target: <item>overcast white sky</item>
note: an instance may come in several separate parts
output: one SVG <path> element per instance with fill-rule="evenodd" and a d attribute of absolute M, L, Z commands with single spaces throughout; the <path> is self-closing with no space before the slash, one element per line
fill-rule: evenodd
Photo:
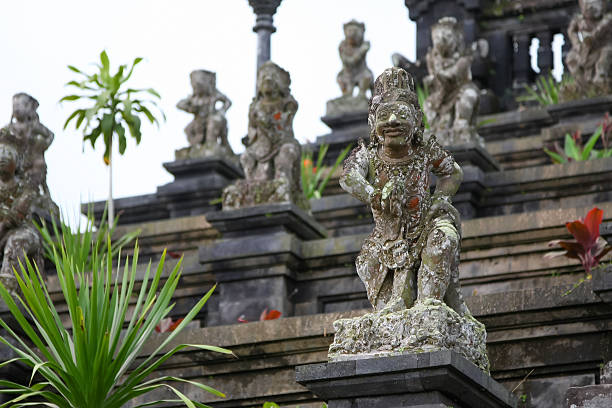
<path fill-rule="evenodd" d="M 158 128 L 145 125 L 141 145 L 130 143 L 124 156 L 115 155 L 114 189 L 116 198 L 154 192 L 157 186 L 171 181 L 173 177 L 163 169 L 162 163 L 174 160 L 174 150 L 188 145 L 182 129 L 190 122 L 190 115 L 175 109 L 176 102 L 190 93 L 189 74 L 194 68 L 216 71 L 218 88 L 234 102 L 228 115 L 230 141 L 235 151 L 242 151 L 240 140 L 246 132 L 248 107 L 254 92 L 256 35 L 252 30 L 255 17 L 246 0 L 104 0 L 21 0 L 3 1 L 0 23 L 2 66 L 0 81 L 0 123 L 7 124 L 10 120 L 12 94 L 25 91 L 38 99 L 40 121 L 55 133 L 55 141 L 47 152 L 48 182 L 53 199 L 74 218 L 81 202 L 106 199 L 107 193 L 107 172 L 102 160 L 103 145 L 98 145 L 95 151 L 81 143 L 82 135 L 72 127 L 62 131 L 64 121 L 73 108 L 69 103 L 59 104 L 58 99 L 72 91 L 63 85 L 75 76 L 66 68 L 68 64 L 91 70 L 101 50 L 107 49 L 113 68 L 138 56 L 146 58 L 137 68 L 133 77 L 135 86 L 153 87 L 162 94 L 161 106 L 168 119 Z M 416 26 L 410 21 L 403 0 L 284 0 L 273 20 L 278 32 L 272 35 L 272 59 L 291 73 L 293 94 L 300 105 L 294 123 L 295 135 L 301 141 L 312 140 L 329 130 L 319 119 L 324 113 L 326 101 L 341 94 L 334 79 L 341 66 L 337 51 L 338 45 L 343 36 L 342 24 L 353 18 L 366 23 L 366 39 L 372 43 L 367 62 L 376 76 L 391 64 L 391 53 L 400 52 L 414 59 Z"/>

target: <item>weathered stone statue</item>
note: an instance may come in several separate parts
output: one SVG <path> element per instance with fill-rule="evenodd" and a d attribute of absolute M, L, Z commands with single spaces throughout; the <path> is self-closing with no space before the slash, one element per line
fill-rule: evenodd
<path fill-rule="evenodd" d="M 31 202 L 33 206 L 50 214 L 59 215 L 59 209 L 51 198 L 46 180 L 47 174 L 47 168 L 44 156 L 45 152 L 54 140 L 54 134 L 40 122 L 37 110 L 39 103 L 34 97 L 24 93 L 19 93 L 13 96 L 13 111 L 11 121 L 8 128 L 18 141 L 17 146 L 23 161 L 21 165 L 21 171 L 17 176 L 30 186 L 35 195 Z"/>
<path fill-rule="evenodd" d="M 177 103 L 178 109 L 194 114 L 194 120 L 184 129 L 191 146 L 175 151 L 176 160 L 214 156 L 223 157 L 233 160 L 235 155 L 229 144 L 227 136 L 227 122 L 225 115 L 232 102 L 223 94 L 216 89 L 216 73 L 204 70 L 195 70 L 190 75 L 193 94 Z"/>
<path fill-rule="evenodd" d="M 562 94 L 565 99 L 575 99 L 582 96 L 612 93 L 612 13 L 606 13 L 606 0 L 578 0 L 581 12 L 573 18 L 568 28 L 568 34 L 572 47 L 566 58 L 566 64 L 574 81 L 563 88 Z"/>
<path fill-rule="evenodd" d="M 373 81 L 373 75 L 366 63 L 366 56 L 371 44 L 364 40 L 365 24 L 352 20 L 344 25 L 345 39 L 341 41 L 339 48 L 339 52 L 343 67 L 337 76 L 337 80 L 342 92 L 342 97 L 327 102 L 327 116 L 333 116 L 351 112 L 360 111 L 367 112 L 368 106 L 368 98 L 366 94 L 367 90 L 372 91 Z M 354 90 L 357 86 L 358 92 L 356 96 L 353 96 Z"/>
<path fill-rule="evenodd" d="M 359 318 L 338 320 L 334 325 L 337 331 L 329 353 L 332 360 L 356 354 L 369 354 L 428 351 L 447 349 L 458 351 L 483 369 L 488 369 L 485 343 L 486 335 L 484 326 L 473 318 L 464 302 L 459 285 L 460 217 L 450 201 L 462 181 L 462 171 L 451 155 L 439 145 L 434 135 L 424 136 L 423 116 L 419 106 L 412 77 L 400 68 L 389 68 L 378 77 L 369 110 L 370 144 L 366 147 L 362 141 L 345 162 L 340 184 L 347 192 L 371 206 L 375 227 L 364 243 L 356 262 L 357 272 L 364 284 L 374 312 Z M 437 176 L 436 190 L 430 195 L 431 172 Z"/>
<path fill-rule="evenodd" d="M 475 125 L 479 102 L 479 90 L 472 80 L 471 71 L 472 56 L 465 46 L 462 29 L 455 17 L 443 17 L 431 29 L 433 47 L 428 52 L 426 58 L 428 73 L 423 82 L 429 91 L 429 95 L 426 100 L 423 107 L 431 132 L 437 136 L 442 145 L 456 145 L 470 143 L 483 144 L 482 138 L 477 134 Z"/>
<path fill-rule="evenodd" d="M 31 220 L 33 203 L 37 198 L 37 194 L 32 188 L 32 184 L 23 179 L 18 178 L 16 174 L 21 173 L 23 169 L 19 167 L 20 163 L 25 163 L 24 157 L 20 153 L 21 140 L 12 134 L 9 127 L 0 129 L 0 248 L 2 248 L 2 265 L 0 271 L 0 280 L 9 291 L 15 292 L 18 287 L 13 271 L 13 267 L 19 268 L 19 260 L 25 265 L 24 255 L 33 260 L 43 271 L 42 248 L 40 238 Z"/>
<path fill-rule="evenodd" d="M 235 209 L 259 204 L 279 202 L 293 202 L 304 208 L 308 205 L 303 195 L 301 187 L 300 170 L 301 148 L 293 133 L 293 121 L 298 105 L 290 92 L 290 74 L 269 60 L 258 69 L 256 94 L 249 108 L 249 123 L 248 134 L 243 140 L 246 149 L 239 159 L 245 174 L 245 178 L 226 188 L 223 193 L 223 209 Z"/>

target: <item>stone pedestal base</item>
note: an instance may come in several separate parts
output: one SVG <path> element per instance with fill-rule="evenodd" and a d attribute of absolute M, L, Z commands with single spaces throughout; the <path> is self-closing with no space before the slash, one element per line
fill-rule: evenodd
<path fill-rule="evenodd" d="M 567 408 L 608 408 L 612 407 L 612 384 L 600 384 L 598 385 L 594 385 L 579 387 L 570 387 L 566 396 Z"/>
<path fill-rule="evenodd" d="M 506 389 L 477 367 L 455 352 L 449 351 L 434 352 L 381 357 L 298 366 L 296 370 L 296 380 L 318 397 L 326 401 L 329 408 L 366 408 L 374 407 L 399 408 L 508 408 L 517 406 L 516 398 Z"/>
<path fill-rule="evenodd" d="M 268 205 L 280 203 L 292 203 L 303 209 L 308 211 L 310 208 L 310 204 L 301 191 L 290 185 L 287 179 L 282 178 L 270 180 L 238 180 L 232 185 L 223 190 L 222 204 L 223 210 L 236 210 L 261 205 Z"/>
<path fill-rule="evenodd" d="M 356 112 L 367 112 L 369 108 L 369 101 L 367 97 L 353 96 L 341 96 L 341 97 L 328 101 L 326 105 L 326 117 L 339 116 Z"/>
<path fill-rule="evenodd" d="M 435 134 L 438 142 L 446 148 L 459 145 L 470 144 L 476 145 L 484 147 L 484 140 L 477 132 L 475 128 L 471 127 L 469 127 L 459 130 L 451 128 L 449 129 L 440 129 L 432 130 L 431 132 Z M 426 131 L 427 134 L 430 131 Z"/>
<path fill-rule="evenodd" d="M 342 319 L 334 322 L 335 334 L 334 341 L 329 349 L 329 360 L 335 361 L 373 356 L 452 350 L 488 372 L 489 364 L 486 352 L 486 330 L 484 325 L 470 316 L 462 317 L 441 301 L 429 300 L 423 303 L 417 302 L 412 308 L 396 312 L 383 314 L 378 312 L 351 319 Z"/>
<path fill-rule="evenodd" d="M 220 201 L 222 190 L 235 179 L 242 177 L 242 171 L 235 162 L 221 157 L 208 157 L 204 158 L 179 160 L 174 162 L 164 163 L 164 167 L 175 177 L 175 181 L 159 187 L 156 194 L 159 200 L 165 202 L 170 218 L 202 214 L 220 208 Z"/>

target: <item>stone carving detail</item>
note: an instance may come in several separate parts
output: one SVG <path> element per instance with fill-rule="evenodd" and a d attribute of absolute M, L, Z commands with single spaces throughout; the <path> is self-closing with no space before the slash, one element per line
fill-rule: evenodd
<path fill-rule="evenodd" d="M 366 56 L 371 44 L 364 40 L 365 24 L 352 20 L 344 25 L 344 29 L 345 39 L 342 40 L 339 46 L 339 52 L 343 67 L 336 78 L 342 92 L 342 96 L 338 98 L 328 101 L 326 116 L 335 116 L 353 112 L 367 112 L 368 106 L 368 98 L 366 94 L 367 91 L 372 91 L 373 83 L 373 75 L 371 70 L 367 67 L 366 60 Z M 357 86 L 358 92 L 356 96 L 352 94 Z"/>
<path fill-rule="evenodd" d="M 31 190 L 35 194 L 31 203 L 35 209 L 44 211 L 50 214 L 59 215 L 59 209 L 51 198 L 46 179 L 47 175 L 47 168 L 44 155 L 54 139 L 54 134 L 40 122 L 37 110 L 39 103 L 35 98 L 25 93 L 19 93 L 13 96 L 13 113 L 8 129 L 16 139 L 21 163 L 19 172 L 17 176 L 22 182 L 27 184 Z"/>
<path fill-rule="evenodd" d="M 224 209 L 235 209 L 260 204 L 279 202 L 292 202 L 306 209 L 308 205 L 302 193 L 300 175 L 301 148 L 293 133 L 293 121 L 298 105 L 290 91 L 290 74 L 272 62 L 268 61 L 262 65 L 258 71 L 256 95 L 249 108 L 249 123 L 248 134 L 243 140 L 246 149 L 239 159 L 245 174 L 245 179 L 238 181 L 224 190 L 222 200 Z"/>
<path fill-rule="evenodd" d="M 347 355 L 429 351 L 444 349 L 456 350 L 484 369 L 488 369 L 485 344 L 486 334 L 484 326 L 473 318 L 464 302 L 460 289 L 458 268 L 461 236 L 459 214 L 450 202 L 462 180 L 462 171 L 451 155 L 439 145 L 434 135 L 424 135 L 423 117 L 418 102 L 412 77 L 401 68 L 389 68 L 378 77 L 370 107 L 368 120 L 371 130 L 369 147 L 361 142 L 345 162 L 340 184 L 349 193 L 371 206 L 376 227 L 364 243 L 356 262 L 357 273 L 363 282 L 374 312 L 359 318 L 340 320 L 334 323 L 337 333 L 329 352 L 333 360 Z M 431 172 L 438 178 L 434 194 L 430 194 Z"/>
<path fill-rule="evenodd" d="M 444 17 L 432 26 L 431 32 L 433 45 L 427 54 L 426 58 L 428 73 L 423 82 L 430 92 L 423 107 L 431 132 L 437 136 L 442 145 L 456 145 L 470 143 L 483 144 L 482 138 L 476 132 L 476 118 L 478 111 L 480 92 L 478 88 L 472 80 L 471 70 L 472 58 L 471 52 L 466 49 L 463 36 L 462 28 L 454 17 Z"/>
<path fill-rule="evenodd" d="M 575 99 L 582 96 L 612 93 L 612 13 L 606 13 L 606 0 L 579 0 L 581 13 L 573 18 L 568 28 L 568 36 L 572 47 L 566 58 L 566 65 L 575 81 L 565 86 L 562 92 L 564 99 Z"/>
<path fill-rule="evenodd" d="M 24 254 L 38 265 L 43 272 L 42 244 L 37 231 L 32 223 L 32 208 L 39 196 L 34 189 L 31 181 L 23 177 L 23 164 L 27 162 L 20 148 L 23 144 L 21 140 L 11 133 L 10 127 L 0 128 L 0 247 L 2 251 L 2 265 L 0 271 L 0 280 L 9 291 L 14 292 L 19 288 L 13 272 L 13 267 L 19 268 L 19 261 L 25 264 Z"/>
<path fill-rule="evenodd" d="M 193 94 L 177 103 L 177 108 L 194 115 L 194 120 L 184 129 L 190 146 L 176 151 L 175 156 L 177 160 L 214 156 L 234 160 L 236 157 L 229 144 L 227 134 L 227 122 L 225 115 L 232 102 L 223 94 L 216 89 L 216 73 L 204 70 L 195 70 L 190 75 Z"/>

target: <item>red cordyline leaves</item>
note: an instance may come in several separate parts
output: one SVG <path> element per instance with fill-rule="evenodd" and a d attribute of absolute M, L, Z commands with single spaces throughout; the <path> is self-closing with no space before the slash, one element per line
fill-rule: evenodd
<path fill-rule="evenodd" d="M 169 318 L 162 319 L 159 324 L 155 327 L 155 331 L 159 333 L 173 332 L 184 319 L 180 318 L 174 322 L 171 317 L 167 317 Z"/>
<path fill-rule="evenodd" d="M 559 256 L 565 256 L 569 258 L 580 260 L 586 273 L 588 278 L 590 278 L 592 269 L 598 265 L 600 260 L 612 249 L 608 244 L 606 240 L 600 236 L 599 229 L 603 219 L 603 211 L 596 207 L 589 211 L 586 217 L 575 221 L 566 223 L 567 230 L 574 236 L 575 240 L 556 240 L 549 242 L 548 246 L 551 247 L 559 246 L 565 250 L 550 252 L 545 255 L 546 258 L 551 258 Z"/>
<path fill-rule="evenodd" d="M 262 312 L 258 321 L 273 320 L 280 318 L 282 314 L 283 313 L 279 311 L 274 309 L 269 311 L 266 307 Z M 238 322 L 243 323 L 248 323 L 249 321 L 245 319 L 244 315 L 241 315 L 237 320 Z"/>

